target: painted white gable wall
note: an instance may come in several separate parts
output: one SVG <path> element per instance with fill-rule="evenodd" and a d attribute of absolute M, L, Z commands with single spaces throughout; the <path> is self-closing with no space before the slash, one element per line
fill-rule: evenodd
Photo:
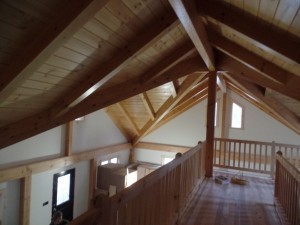
<path fill-rule="evenodd" d="M 300 136 L 290 129 L 253 105 L 235 93 L 228 90 L 227 94 L 229 97 L 229 104 L 231 104 L 231 98 L 241 104 L 245 109 L 245 125 L 244 129 L 235 129 L 229 128 L 228 134 L 228 138 L 270 142 L 274 141 L 279 143 L 283 143 L 300 145 Z M 142 139 L 142 142 L 146 142 L 164 144 L 194 147 L 200 139 L 202 141 L 206 139 L 206 110 L 207 104 L 205 99 L 190 109 L 148 135 Z M 135 154 L 135 158 L 139 161 L 151 162 L 153 163 L 160 164 L 164 156 L 172 157 L 174 154 L 167 152 L 154 151 L 145 149 L 136 149 Z M 215 137 L 220 137 L 221 115 L 222 109 L 219 107 L 219 122 L 218 127 L 215 128 Z M 221 93 L 217 94 L 219 100 Z M 221 99 L 219 105 L 220 107 L 222 103 Z M 228 111 L 228 115 L 231 116 L 230 111 Z"/>
<path fill-rule="evenodd" d="M 257 141 L 270 142 L 274 141 L 280 143 L 300 145 L 300 136 L 292 130 L 287 127 L 273 118 L 247 101 L 235 93 L 231 91 L 231 98 L 241 104 L 245 109 L 245 129 L 237 129 L 229 128 L 229 138 L 236 139 L 254 140 Z"/>
<path fill-rule="evenodd" d="M 80 151 L 95 149 L 101 147 L 127 142 L 125 138 L 116 126 L 104 111 L 103 109 L 85 116 L 84 121 L 74 122 L 73 131 L 73 152 L 82 152 Z"/>
<path fill-rule="evenodd" d="M 8 164 L 16 164 L 44 159 L 55 158 L 63 155 L 65 138 L 65 126 L 60 126 L 0 150 L 0 166 L 4 166 Z M 84 121 L 78 123 L 74 123 L 73 132 L 73 142 L 74 153 L 103 147 L 116 144 L 128 142 L 103 110 L 102 110 L 86 116 Z M 71 167 L 67 167 L 35 174 L 32 177 L 32 182 L 31 186 L 32 190 L 30 207 L 31 206 L 30 224 L 34 225 L 38 224 L 47 225 L 50 223 L 51 214 L 53 174 L 66 170 Z M 78 216 L 88 209 L 88 204 L 89 161 L 84 161 L 72 166 L 76 169 L 74 216 Z M 15 180 L 0 184 L 1 187 L 11 187 L 7 189 L 7 224 L 12 225 L 18 225 L 19 209 L 20 180 Z M 129 156 L 129 150 L 118 156 L 121 163 L 127 163 Z M 45 201 L 49 201 L 48 205 L 42 206 Z M 116 157 L 116 154 L 111 155 Z"/>
<path fill-rule="evenodd" d="M 35 158 L 41 158 L 50 157 L 54 155 L 57 156 L 61 154 L 63 148 L 64 138 L 64 126 L 60 126 L 47 131 L 33 137 L 17 143 L 2 149 L 0 149 L 0 165 L 9 164 L 27 160 L 32 160 Z"/>

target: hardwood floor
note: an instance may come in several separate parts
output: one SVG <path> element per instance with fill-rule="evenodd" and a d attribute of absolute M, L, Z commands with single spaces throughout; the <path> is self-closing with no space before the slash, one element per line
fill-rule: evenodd
<path fill-rule="evenodd" d="M 246 185 L 230 184 L 219 184 L 215 183 L 214 179 L 207 179 L 197 193 L 186 213 L 181 220 L 180 225 L 281 225 L 280 220 L 273 204 L 274 188 L 274 181 L 269 178 L 262 178 L 243 176 L 250 182 Z M 230 179 L 234 175 L 230 174 L 227 174 L 221 173 Z"/>

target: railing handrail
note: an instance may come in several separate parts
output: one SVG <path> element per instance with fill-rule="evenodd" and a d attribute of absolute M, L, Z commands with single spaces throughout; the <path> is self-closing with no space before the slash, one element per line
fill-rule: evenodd
<path fill-rule="evenodd" d="M 152 172 L 129 187 L 121 191 L 115 195 L 107 199 L 105 206 L 105 210 L 103 220 L 102 222 L 107 225 L 115 225 L 125 221 L 130 224 L 140 224 L 141 221 L 146 220 L 150 220 L 157 225 L 168 224 L 175 224 L 183 214 L 192 196 L 195 194 L 204 178 L 203 161 L 205 158 L 205 151 L 202 149 L 205 143 L 196 146 L 183 154 L 178 158 Z M 159 212 L 164 209 L 164 217 Z"/>
<path fill-rule="evenodd" d="M 154 183 L 158 181 L 159 179 L 167 174 L 196 152 L 200 150 L 202 145 L 200 144 L 193 148 L 184 153 L 183 153 L 181 157 L 174 160 L 173 160 L 167 164 L 162 166 L 151 173 L 147 175 L 133 184 L 129 187 L 124 189 L 116 194 L 110 198 L 112 203 L 117 203 L 119 206 L 126 203 L 128 201 L 138 195 L 145 189 L 152 185 Z"/>
<path fill-rule="evenodd" d="M 225 168 L 237 169 L 240 170 L 269 174 L 274 178 L 275 166 L 275 155 L 278 150 L 283 152 L 285 157 L 286 157 L 297 162 L 298 157 L 300 160 L 300 145 L 295 145 L 279 143 L 275 142 L 267 142 L 248 140 L 234 139 L 218 138 L 214 138 L 214 166 Z"/>
<path fill-rule="evenodd" d="M 282 220 L 288 222 L 284 224 L 290 224 L 295 225 L 300 223 L 300 210 L 299 199 L 300 177 L 300 172 L 295 166 L 282 156 L 282 152 L 278 151 L 276 155 L 276 169 L 275 186 L 275 190 L 274 194 L 275 198 L 275 205 L 281 209 L 279 215 Z"/>
<path fill-rule="evenodd" d="M 224 141 L 236 142 L 241 143 L 245 143 L 243 142 L 248 143 L 255 144 L 268 145 L 272 146 L 274 143 L 276 146 L 287 147 L 296 148 L 300 148 L 300 145 L 291 144 L 279 143 L 274 141 L 270 142 L 266 142 L 250 140 L 238 139 L 219 138 L 215 138 L 215 140 Z"/>
<path fill-rule="evenodd" d="M 276 154 L 276 160 L 278 160 L 283 167 L 296 179 L 296 181 L 300 183 L 300 171 L 294 166 L 296 165 L 294 165 L 282 156 L 278 154 Z"/>

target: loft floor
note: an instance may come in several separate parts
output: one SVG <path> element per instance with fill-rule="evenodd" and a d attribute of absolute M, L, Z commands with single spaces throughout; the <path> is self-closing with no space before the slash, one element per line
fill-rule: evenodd
<path fill-rule="evenodd" d="M 206 179 L 203 184 L 201 190 L 200 188 L 188 208 L 179 225 L 281 225 L 279 217 L 273 204 L 274 202 L 274 181 L 270 178 L 244 176 L 249 182 L 246 186 L 228 183 L 230 184 L 219 184 L 215 183 L 214 179 Z M 217 172 L 213 175 L 223 175 L 231 178 L 234 174 L 229 174 Z"/>

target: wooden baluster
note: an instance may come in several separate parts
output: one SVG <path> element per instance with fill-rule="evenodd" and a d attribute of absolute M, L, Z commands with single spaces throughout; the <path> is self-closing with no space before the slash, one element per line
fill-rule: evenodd
<path fill-rule="evenodd" d="M 275 197 L 279 197 L 279 192 L 280 194 L 279 189 L 280 191 L 279 183 L 281 182 L 280 171 L 281 167 L 280 169 L 280 164 L 278 160 L 276 160 L 276 172 L 275 187 L 275 192 L 274 190 Z M 279 151 L 278 153 L 277 151 L 277 155 L 281 157 L 282 155 L 283 154 Z"/>
<path fill-rule="evenodd" d="M 242 167 L 241 166 L 240 164 L 241 158 L 241 142 L 239 142 L 238 145 L 238 168 Z"/>
<path fill-rule="evenodd" d="M 243 168 L 246 168 L 246 143 L 244 143 L 243 146 Z"/>
<path fill-rule="evenodd" d="M 236 163 L 236 144 L 238 143 L 234 142 L 233 143 L 233 167 L 237 166 L 236 165 L 235 161 Z"/>
<path fill-rule="evenodd" d="M 254 149 L 253 162 L 253 168 L 255 171 L 256 167 L 256 162 L 257 148 L 257 144 L 252 144 L 254 145 Z"/>

